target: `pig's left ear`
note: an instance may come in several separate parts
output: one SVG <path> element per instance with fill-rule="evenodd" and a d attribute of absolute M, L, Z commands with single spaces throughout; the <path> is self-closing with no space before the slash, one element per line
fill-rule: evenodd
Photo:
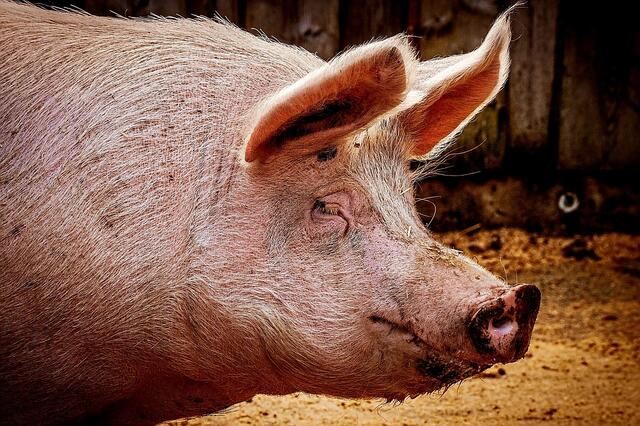
<path fill-rule="evenodd" d="M 509 18 L 509 11 L 500 17 L 494 24 L 480 47 L 474 51 L 462 55 L 422 62 L 418 67 L 415 89 L 424 94 L 420 101 L 398 115 L 398 119 L 413 144 L 410 152 L 413 158 L 423 158 L 429 155 L 435 146 L 443 147 L 458 134 L 471 119 L 495 97 L 507 79 L 509 64 L 509 45 L 511 37 Z"/>
<path fill-rule="evenodd" d="M 367 44 L 349 51 L 281 90 L 261 104 L 255 115 L 256 119 L 248 136 L 244 153 L 246 162 L 263 161 L 283 150 L 298 155 L 319 150 L 364 127 L 402 103 L 411 84 L 416 62 L 415 58 L 405 39 L 400 36 L 379 42 Z"/>

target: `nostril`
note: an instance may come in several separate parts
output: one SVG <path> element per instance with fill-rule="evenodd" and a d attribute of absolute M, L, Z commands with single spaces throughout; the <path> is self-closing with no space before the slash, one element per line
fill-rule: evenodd
<path fill-rule="evenodd" d="M 513 330 L 514 326 L 513 321 L 509 316 L 503 316 L 499 318 L 495 318 L 491 320 L 491 328 L 499 335 L 503 336 L 509 334 Z"/>

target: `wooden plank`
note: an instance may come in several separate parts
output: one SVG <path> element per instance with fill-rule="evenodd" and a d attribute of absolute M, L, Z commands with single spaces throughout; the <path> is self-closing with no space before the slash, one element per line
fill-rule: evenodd
<path fill-rule="evenodd" d="M 281 41 L 286 41 L 284 30 L 284 26 L 285 22 L 283 2 L 276 0 L 246 0 L 246 28 L 253 32 L 257 31 L 262 32 L 270 37 L 274 37 Z"/>
<path fill-rule="evenodd" d="M 180 16 L 187 17 L 187 0 L 149 0 L 148 4 L 149 4 L 148 8 L 149 12 L 157 15 L 164 16 Z"/>
<path fill-rule="evenodd" d="M 420 7 L 422 38 L 420 45 L 422 58 L 427 59 L 469 52 L 477 48 L 483 40 L 499 12 L 497 1 L 489 0 L 477 1 L 422 0 Z M 451 165 L 451 169 L 446 171 L 453 173 L 473 173 L 484 170 L 493 170 L 502 168 L 506 144 L 505 120 L 506 98 L 504 93 L 500 93 L 494 102 L 485 108 L 465 129 L 450 149 L 449 153 L 465 153 L 461 155 L 453 155 L 447 163 Z"/>
<path fill-rule="evenodd" d="M 302 47 L 324 59 L 328 59 L 334 56 L 337 52 L 339 48 L 339 0 L 328 0 L 321 2 L 314 0 L 299 0 L 298 5 L 297 12 L 288 26 L 291 32 L 287 37 L 292 43 Z"/>
<path fill-rule="evenodd" d="M 240 12 L 239 7 L 238 0 L 215 0 L 215 9 L 218 14 L 226 18 L 237 25 L 241 25 L 244 24 L 240 22 Z"/>
<path fill-rule="evenodd" d="M 135 0 L 85 0 L 84 5 L 84 10 L 92 14 L 104 16 L 111 16 L 115 13 L 122 16 L 139 16 L 139 12 L 142 8 L 136 6 Z"/>
<path fill-rule="evenodd" d="M 246 28 L 258 30 L 283 42 L 300 46 L 326 59 L 332 57 L 338 51 L 339 41 L 338 0 L 328 0 L 324 2 L 319 2 L 312 0 L 302 0 L 298 1 L 288 0 L 283 1 L 273 0 L 247 0 L 246 9 Z"/>
<path fill-rule="evenodd" d="M 239 21 L 239 9 L 238 0 L 188 0 L 188 11 L 189 15 L 196 15 L 200 16 L 213 17 L 216 13 L 237 25 L 242 25 Z"/>
<path fill-rule="evenodd" d="M 509 124 L 510 138 L 509 147 L 511 156 L 510 160 L 523 165 L 532 163 L 532 156 L 539 157 L 546 152 L 549 135 L 549 120 L 551 112 L 552 93 L 555 65 L 556 33 L 558 14 L 558 0 L 538 0 L 516 10 L 512 19 L 513 42 L 511 48 L 511 67 L 508 85 Z"/>
<path fill-rule="evenodd" d="M 421 15 L 421 26 L 423 37 L 421 43 L 421 55 L 424 60 L 439 56 L 444 56 L 468 52 L 478 47 L 481 43 L 498 14 L 497 1 L 466 2 L 445 0 L 423 0 L 420 7 Z"/>
<path fill-rule="evenodd" d="M 640 30 L 636 24 L 634 14 L 629 11 L 621 14 L 618 8 L 599 7 L 586 3 L 582 7 L 565 14 L 563 75 L 560 109 L 560 124 L 558 146 L 558 167 L 562 170 L 585 170 L 632 169 L 640 166 L 640 145 L 637 140 L 640 133 L 640 105 L 638 97 L 640 86 L 639 66 L 640 60 Z"/>
<path fill-rule="evenodd" d="M 342 48 L 363 43 L 369 41 L 374 38 L 394 35 L 404 31 L 406 23 L 407 6 L 406 2 L 389 0 L 370 0 L 365 5 L 360 2 L 353 1 L 349 1 L 343 4 L 340 47 Z"/>
<path fill-rule="evenodd" d="M 188 0 L 188 9 L 187 11 L 190 16 L 195 15 L 200 16 L 213 17 L 215 10 L 215 0 Z"/>

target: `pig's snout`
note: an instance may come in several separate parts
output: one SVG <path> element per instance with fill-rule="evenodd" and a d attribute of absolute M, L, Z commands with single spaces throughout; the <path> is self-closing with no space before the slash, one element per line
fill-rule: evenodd
<path fill-rule="evenodd" d="M 527 350 L 540 303 L 541 293 L 536 286 L 525 284 L 510 289 L 498 298 L 484 302 L 472 316 L 468 329 L 471 340 L 475 348 L 479 353 L 494 362 L 511 362 L 523 357 Z"/>

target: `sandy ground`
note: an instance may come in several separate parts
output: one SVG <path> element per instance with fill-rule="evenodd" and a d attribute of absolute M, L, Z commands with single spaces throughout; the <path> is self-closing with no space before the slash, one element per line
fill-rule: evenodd
<path fill-rule="evenodd" d="M 256 396 L 251 401 L 231 407 L 226 413 L 169 423 L 173 425 L 289 424 L 296 425 L 430 425 L 488 424 L 497 425 L 534 424 L 640 425 L 640 236 L 613 234 L 580 238 L 548 238 L 508 229 L 490 231 L 472 230 L 438 235 L 439 239 L 464 251 L 493 272 L 507 277 L 509 282 L 537 283 L 543 293 L 543 302 L 528 355 L 518 363 L 495 367 L 440 395 L 428 395 L 393 406 L 376 401 L 355 401 L 300 394 L 282 397 Z"/>

